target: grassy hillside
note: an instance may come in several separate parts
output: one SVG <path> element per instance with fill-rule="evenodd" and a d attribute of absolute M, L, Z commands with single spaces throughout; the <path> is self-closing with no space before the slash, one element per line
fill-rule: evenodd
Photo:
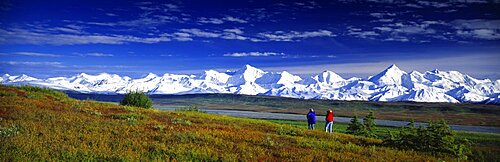
<path fill-rule="evenodd" d="M 442 160 L 451 161 L 452 157 L 436 157 L 426 153 L 410 151 L 402 151 L 380 146 L 382 140 L 376 139 L 356 137 L 340 133 L 329 134 L 321 131 L 310 131 L 285 124 L 281 124 L 263 120 L 247 119 L 207 114 L 199 112 L 181 111 L 164 111 L 122 106 L 91 101 L 81 101 L 68 98 L 62 93 L 44 89 L 29 87 L 19 88 L 0 86 L 0 161 L 18 161 L 61 160 L 65 161 L 88 160 L 125 160 L 129 161 L 170 160 L 237 161 L 241 160 L 248 161 L 330 161 L 335 160 L 354 161 L 433 161 Z"/>
<path fill-rule="evenodd" d="M 472 148 L 472 156 L 469 158 L 473 161 L 500 161 L 500 134 L 492 133 L 463 132 L 458 131 L 456 135 L 460 138 L 465 138 L 469 140 L 473 143 Z M 374 132 L 377 137 L 382 139 L 389 136 L 389 132 L 395 133 L 399 132 L 399 129 L 395 127 L 391 127 L 377 126 L 374 130 Z M 274 123 L 285 124 L 298 128 L 306 129 L 307 127 L 304 121 L 282 120 L 267 120 Z M 338 123 L 333 124 L 333 131 L 341 133 L 345 133 L 348 126 L 348 124 Z M 322 128 L 323 124 L 323 123 L 317 124 L 317 128 Z"/>

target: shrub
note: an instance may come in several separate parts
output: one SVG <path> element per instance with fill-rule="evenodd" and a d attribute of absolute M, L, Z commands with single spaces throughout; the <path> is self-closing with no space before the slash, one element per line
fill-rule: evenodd
<path fill-rule="evenodd" d="M 365 131 L 365 126 L 361 123 L 360 122 L 357 116 L 355 116 L 355 117 L 351 119 L 351 124 L 350 122 L 347 128 L 346 133 L 356 135 L 363 135 Z"/>
<path fill-rule="evenodd" d="M 188 111 L 201 112 L 201 109 L 197 106 L 191 105 L 193 106 L 188 106 L 176 108 L 176 111 Z"/>
<path fill-rule="evenodd" d="M 146 118 L 147 117 L 141 114 L 131 113 L 127 113 L 129 114 L 114 114 L 110 116 L 111 118 L 115 119 L 119 119 L 126 120 L 130 125 L 134 125 L 137 124 L 138 121 Z"/>
<path fill-rule="evenodd" d="M 19 134 L 20 130 L 20 128 L 18 126 L 14 125 L 11 126 L 13 127 L 4 127 L 0 126 L 0 137 L 9 137 L 14 136 L 18 134 Z"/>
<path fill-rule="evenodd" d="M 279 127 L 278 127 L 276 131 L 278 133 L 276 134 L 283 135 L 287 135 L 294 136 L 303 135 L 304 133 L 304 132 L 298 129 L 294 128 L 290 126 L 285 126 L 287 127 L 281 126 Z"/>
<path fill-rule="evenodd" d="M 375 119 L 376 119 L 373 112 L 371 112 L 364 118 L 363 119 L 363 123 L 360 123 L 360 122 L 357 116 L 351 119 L 351 123 L 348 126 L 346 132 L 350 134 L 368 137 L 376 137 L 375 133 L 374 135 L 374 130 L 376 125 L 375 123 Z"/>
<path fill-rule="evenodd" d="M 165 129 L 165 126 L 163 125 L 156 125 L 152 128 L 155 130 L 162 131 Z"/>
<path fill-rule="evenodd" d="M 390 133 L 389 137 L 385 139 L 383 143 L 388 146 L 404 149 L 408 149 L 429 152 L 436 155 L 445 154 L 449 154 L 454 156 L 462 160 L 467 160 L 467 155 L 471 155 L 471 148 L 470 150 L 471 143 L 466 139 L 461 139 L 457 138 L 455 132 L 451 130 L 447 124 L 443 121 L 436 123 L 430 122 L 427 127 L 422 127 L 416 128 L 413 121 L 406 127 L 400 128 L 400 132 L 398 134 L 394 134 Z"/>
<path fill-rule="evenodd" d="M 174 124 L 185 125 L 189 126 L 192 125 L 192 122 L 188 120 L 180 118 L 175 118 L 177 119 L 173 119 L 175 120 L 171 122 Z"/>
<path fill-rule="evenodd" d="M 5 91 L 1 90 L 0 92 L 0 96 L 16 96 L 18 95 L 14 92 L 9 91 Z"/>
<path fill-rule="evenodd" d="M 375 125 L 376 127 L 375 120 L 376 118 L 373 112 L 371 110 L 368 115 L 363 119 L 363 124 L 365 128 L 364 136 L 369 137 L 376 137 L 376 135 L 374 133 Z"/>
<path fill-rule="evenodd" d="M 148 95 L 147 95 L 143 92 L 136 91 L 134 92 L 129 92 L 129 93 L 125 95 L 124 99 L 122 100 L 120 104 L 123 105 L 133 106 L 145 108 L 151 108 L 152 106 L 152 101 L 149 97 Z"/>
<path fill-rule="evenodd" d="M 266 134 L 266 139 L 263 140 L 262 143 L 264 146 L 270 147 L 274 147 L 276 144 L 276 142 L 271 138 L 269 134 Z"/>
<path fill-rule="evenodd" d="M 102 116 L 102 113 L 96 110 L 93 110 L 85 109 L 82 111 L 91 115 L 100 116 Z"/>

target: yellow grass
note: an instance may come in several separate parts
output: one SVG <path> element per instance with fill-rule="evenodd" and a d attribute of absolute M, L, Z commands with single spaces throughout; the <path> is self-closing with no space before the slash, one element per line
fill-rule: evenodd
<path fill-rule="evenodd" d="M 448 157 L 437 157 L 424 153 L 409 151 L 397 150 L 380 146 L 381 140 L 368 138 L 364 138 L 338 133 L 329 134 L 321 131 L 311 131 L 282 124 L 278 124 L 262 120 L 240 118 L 207 114 L 198 112 L 176 111 L 163 111 L 152 109 L 144 109 L 90 101 L 81 101 L 63 97 L 59 95 L 35 90 L 24 90 L 12 87 L 0 86 L 2 93 L 11 95 L 0 95 L 0 161 L 22 161 L 55 160 L 72 161 L 79 160 L 148 161 L 152 160 L 169 161 L 189 161 L 193 160 L 210 161 L 351 161 L 436 161 L 440 160 L 453 161 Z"/>

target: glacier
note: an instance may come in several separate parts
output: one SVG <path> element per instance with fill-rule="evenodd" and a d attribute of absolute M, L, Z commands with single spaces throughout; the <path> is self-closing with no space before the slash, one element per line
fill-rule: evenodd
<path fill-rule="evenodd" d="M 97 75 L 91 75 L 83 73 L 69 77 L 55 77 L 44 79 L 40 79 L 25 75 L 14 76 L 7 74 L 0 76 L 0 84 L 9 85 L 30 85 L 51 88 L 61 90 L 77 91 L 82 93 L 121 94 L 133 91 L 142 91 L 151 94 L 185 94 L 218 93 L 253 95 L 262 95 L 310 99 L 349 100 L 376 101 L 399 102 L 397 101 L 428 102 L 471 103 L 500 104 L 500 80 L 477 79 L 457 71 L 447 71 L 433 70 L 422 73 L 415 71 L 408 73 L 402 70 L 395 65 L 391 65 L 380 73 L 367 78 L 354 78 L 345 79 L 332 71 L 326 70 L 314 76 L 303 78 L 285 71 L 279 72 L 267 72 L 250 65 L 246 65 L 235 71 L 220 72 L 213 70 L 208 70 L 200 75 L 190 75 L 165 73 L 161 76 L 151 73 L 142 78 L 132 78 L 115 74 L 102 73 Z"/>

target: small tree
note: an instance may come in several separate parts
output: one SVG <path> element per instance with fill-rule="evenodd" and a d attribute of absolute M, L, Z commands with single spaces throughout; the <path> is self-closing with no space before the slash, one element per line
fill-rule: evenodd
<path fill-rule="evenodd" d="M 371 110 L 368 115 L 363 119 L 363 124 L 365 128 L 365 132 L 364 136 L 371 137 L 376 137 L 375 133 L 374 135 L 375 125 L 376 127 L 375 120 L 376 118 L 373 112 Z"/>
<path fill-rule="evenodd" d="M 152 100 L 149 98 L 150 97 L 143 92 L 137 91 L 132 91 L 125 95 L 124 99 L 122 100 L 120 104 L 123 105 L 133 106 L 147 108 L 151 108 L 152 106 Z"/>
<path fill-rule="evenodd" d="M 363 135 L 365 131 L 365 126 L 361 123 L 360 122 L 357 116 L 355 116 L 355 117 L 351 119 L 351 123 L 348 125 L 347 130 L 346 132 L 350 134 L 359 135 Z"/>
<path fill-rule="evenodd" d="M 466 139 L 461 139 L 456 136 L 455 132 L 451 130 L 447 124 L 443 121 L 436 123 L 431 123 L 426 127 L 420 127 L 416 128 L 414 125 L 414 122 L 411 122 L 408 127 L 401 128 L 399 134 L 393 134 L 391 133 L 389 137 L 385 139 L 383 143 L 388 146 L 404 149 L 416 150 L 421 151 L 426 151 L 436 155 L 445 154 L 449 154 L 453 155 L 461 160 L 467 160 L 467 156 L 471 154 L 471 149 L 470 151 L 471 143 Z"/>
<path fill-rule="evenodd" d="M 349 124 L 347 129 L 346 132 L 350 134 L 362 136 L 371 137 L 376 137 L 374 133 L 374 130 L 376 125 L 374 120 L 376 119 L 373 112 L 371 112 L 363 119 L 363 123 L 360 123 L 360 122 L 357 116 L 355 116 L 352 120 L 351 118 L 351 123 Z"/>

